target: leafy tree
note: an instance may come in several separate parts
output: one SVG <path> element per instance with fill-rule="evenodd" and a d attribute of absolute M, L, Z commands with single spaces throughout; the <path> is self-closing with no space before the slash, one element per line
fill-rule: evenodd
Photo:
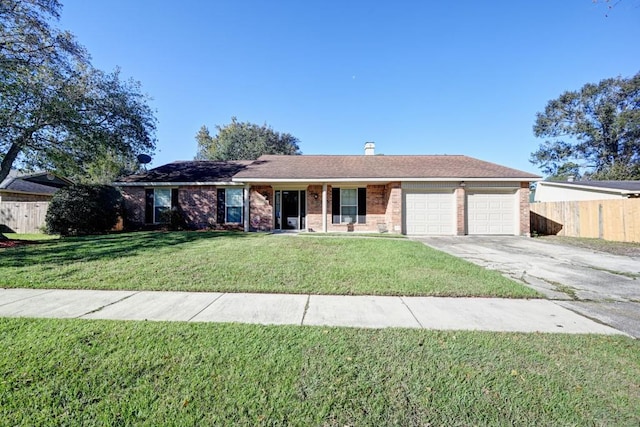
<path fill-rule="evenodd" d="M 51 170 L 75 168 L 79 172 L 93 163 L 95 153 L 108 151 L 117 157 L 134 158 L 137 153 L 154 151 L 156 122 L 146 96 L 141 93 L 140 84 L 131 80 L 123 81 L 118 70 L 108 74 L 94 68 L 89 64 L 87 53 L 76 41 L 71 33 L 54 28 L 49 22 L 58 20 L 61 6 L 58 0 L 0 0 L 0 180 L 4 179 L 12 167 L 39 168 Z"/>
<path fill-rule="evenodd" d="M 56 168 L 57 172 L 76 183 L 93 184 L 109 184 L 124 176 L 130 175 L 140 170 L 140 165 L 138 161 L 130 155 L 124 155 L 108 147 L 96 147 L 96 151 L 91 156 L 84 164 L 80 165 L 73 163 L 64 163 Z"/>
<path fill-rule="evenodd" d="M 76 184 L 62 189 L 55 193 L 49 205 L 45 219 L 47 232 L 65 235 L 77 235 L 109 232 L 116 224 L 120 215 L 121 201 L 121 195 L 114 187 L 105 185 L 92 185 Z"/>
<path fill-rule="evenodd" d="M 236 118 L 232 116 L 232 122 L 228 125 L 216 126 L 218 134 L 212 137 L 204 125 L 196 136 L 199 148 L 195 159 L 220 160 L 253 160 L 264 154 L 296 155 L 301 154 L 299 147 L 299 140 L 290 134 L 276 132 L 266 124 L 261 126 L 247 122 L 238 122 Z"/>
<path fill-rule="evenodd" d="M 544 111 L 537 114 L 533 130 L 536 137 L 547 138 L 531 156 L 531 162 L 540 166 L 545 174 L 557 177 L 566 174 L 582 175 L 594 179 L 609 179 L 613 180 L 640 179 L 640 73 L 630 78 L 611 78 L 603 80 L 596 84 L 586 84 L 578 91 L 568 91 L 562 94 L 556 99 L 549 101 Z"/>
<path fill-rule="evenodd" d="M 217 150 L 217 148 L 214 144 L 214 141 L 207 126 L 203 125 L 195 136 L 198 147 L 198 150 L 195 159 L 198 160 L 203 160 L 214 157 Z"/>

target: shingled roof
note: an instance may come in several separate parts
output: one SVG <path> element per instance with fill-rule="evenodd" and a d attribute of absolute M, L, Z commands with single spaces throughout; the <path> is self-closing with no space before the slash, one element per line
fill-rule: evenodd
<path fill-rule="evenodd" d="M 239 172 L 245 169 L 253 161 L 213 161 L 197 160 L 195 161 L 178 161 L 163 165 L 143 173 L 128 176 L 124 178 L 119 182 L 113 183 L 117 185 L 136 185 L 165 183 L 176 184 L 195 184 L 199 183 L 204 184 L 231 182 L 234 175 Z"/>
<path fill-rule="evenodd" d="M 26 173 L 21 173 L 12 169 L 6 178 L 0 184 L 0 191 L 11 193 L 23 193 L 45 195 L 53 195 L 58 189 L 71 184 L 71 181 L 46 172 Z"/>
<path fill-rule="evenodd" d="M 234 181 L 282 181 L 286 180 L 299 181 L 303 180 L 310 181 L 318 180 L 327 181 L 346 179 L 355 179 L 370 180 L 383 179 L 387 180 L 464 179 L 537 180 L 540 176 L 462 155 L 369 155 L 305 155 L 297 156 L 265 155 L 241 170 L 234 177 Z"/>

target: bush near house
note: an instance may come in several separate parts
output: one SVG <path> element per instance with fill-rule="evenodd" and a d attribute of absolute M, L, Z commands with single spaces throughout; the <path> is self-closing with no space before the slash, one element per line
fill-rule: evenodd
<path fill-rule="evenodd" d="M 122 198 L 118 190 L 111 186 L 105 185 L 95 185 L 78 184 L 62 189 L 55 194 L 50 203 L 45 220 L 47 233 L 64 235 L 81 235 L 107 232 L 115 226 L 120 215 Z"/>

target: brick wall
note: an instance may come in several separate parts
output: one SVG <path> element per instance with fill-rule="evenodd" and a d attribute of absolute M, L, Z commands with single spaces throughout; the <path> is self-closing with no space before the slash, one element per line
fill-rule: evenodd
<path fill-rule="evenodd" d="M 388 229 L 389 232 L 398 234 L 402 233 L 402 191 L 400 182 L 394 182 L 386 185 L 386 189 L 388 197 L 387 202 L 386 214 L 385 218 Z"/>
<path fill-rule="evenodd" d="M 137 229 L 142 228 L 145 224 L 145 189 L 142 187 L 123 187 L 120 189 L 123 198 L 124 212 L 124 219 L 123 221 L 125 229 Z"/>
<path fill-rule="evenodd" d="M 178 188 L 178 205 L 188 228 L 195 229 L 205 229 L 214 227 L 216 225 L 217 197 L 217 187 L 213 186 L 184 186 Z"/>
<path fill-rule="evenodd" d="M 180 212 L 188 229 L 204 229 L 217 227 L 216 216 L 217 188 L 214 186 L 186 186 L 178 188 L 178 203 Z M 145 187 L 122 187 L 121 192 L 123 197 L 124 209 L 124 227 L 127 229 L 139 229 L 150 225 L 145 223 Z"/>
<path fill-rule="evenodd" d="M 273 230 L 273 209 L 274 191 L 271 186 L 253 186 L 250 190 L 250 227 L 251 231 L 269 231 Z"/>
<path fill-rule="evenodd" d="M 322 232 L 322 185 L 310 185 L 307 189 L 307 229 L 318 232 Z M 328 200 L 328 212 L 331 208 L 331 191 L 329 186 L 327 192 Z M 330 222 L 330 215 L 328 215 L 328 225 Z M 314 196 L 314 193 L 318 195 L 317 200 Z"/>

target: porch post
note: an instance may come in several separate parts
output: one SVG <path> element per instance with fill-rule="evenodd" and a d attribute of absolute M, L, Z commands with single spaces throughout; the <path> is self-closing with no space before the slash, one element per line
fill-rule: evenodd
<path fill-rule="evenodd" d="M 325 234 L 327 231 L 327 184 L 323 182 L 322 189 L 322 230 Z"/>
<path fill-rule="evenodd" d="M 244 231 L 249 233 L 250 229 L 250 207 L 249 203 L 250 187 L 249 185 L 245 185 L 243 193 L 244 198 L 243 202 L 244 206 Z"/>

